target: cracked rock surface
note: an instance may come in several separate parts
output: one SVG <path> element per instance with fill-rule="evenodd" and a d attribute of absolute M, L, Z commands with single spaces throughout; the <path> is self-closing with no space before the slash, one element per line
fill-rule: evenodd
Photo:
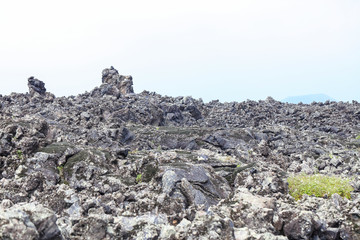
<path fill-rule="evenodd" d="M 8 96 L 0 96 L 0 239 L 205 239 L 283 239 L 360 240 L 360 123 L 360 103 L 328 102 L 307 105 L 281 103 L 269 97 L 265 100 L 224 103 L 214 101 L 207 103 L 191 97 L 176 97 L 162 96 L 153 92 L 134 93 L 132 77 L 121 75 L 112 67 L 103 70 L 101 85 L 90 92 L 68 97 L 56 97 L 45 89 L 45 84 L 34 77 L 28 79 L 29 93 L 14 93 Z M 328 175 L 350 178 L 352 187 L 351 199 L 344 199 L 337 194 L 323 198 L 305 195 L 298 202 L 288 194 L 287 178 L 299 173 Z"/>

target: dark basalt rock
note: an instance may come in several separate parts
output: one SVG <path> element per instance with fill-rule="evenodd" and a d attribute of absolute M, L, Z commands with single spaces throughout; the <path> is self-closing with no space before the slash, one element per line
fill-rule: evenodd
<path fill-rule="evenodd" d="M 32 77 L 28 79 L 29 94 L 14 93 L 8 96 L 0 96 L 0 239 L 279 239 L 349 239 L 360 239 L 360 169 L 359 136 L 360 104 L 355 101 L 351 103 L 335 102 L 304 104 L 294 104 L 282 103 L 270 98 L 263 101 L 252 101 L 224 103 L 213 101 L 208 103 L 189 97 L 176 97 L 162 96 L 153 92 L 134 93 L 132 76 L 121 76 L 116 69 L 112 67 L 103 70 L 100 86 L 91 91 L 75 96 L 57 98 L 46 90 L 43 82 Z M 350 199 L 343 199 L 337 194 L 320 198 L 305 196 L 297 202 L 289 194 L 287 178 L 295 174 L 312 174 L 317 173 L 349 178 L 354 189 Z"/>
<path fill-rule="evenodd" d="M 29 92 L 32 97 L 35 93 L 37 93 L 41 95 L 45 95 L 46 92 L 45 83 L 37 79 L 32 76 L 28 78 L 28 82 Z"/>

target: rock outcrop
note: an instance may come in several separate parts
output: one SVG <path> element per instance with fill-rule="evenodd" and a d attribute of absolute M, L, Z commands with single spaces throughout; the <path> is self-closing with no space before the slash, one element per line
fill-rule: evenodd
<path fill-rule="evenodd" d="M 214 101 L 207 103 L 191 97 L 167 97 L 151 92 L 133 93 L 131 76 L 122 76 L 113 68 L 103 70 L 102 85 L 92 91 L 76 96 L 58 98 L 46 91 L 43 83 L 35 78 L 28 79 L 30 94 L 14 93 L 8 96 L 0 96 L 0 239 L 246 239 L 303 239 L 356 240 L 360 238 L 360 139 L 360 104 L 355 101 L 350 103 L 332 102 L 305 104 L 287 104 L 268 98 L 264 101 L 252 101 L 225 103 Z M 312 174 L 316 173 L 346 177 L 354 189 L 349 200 L 337 194 L 320 198 L 305 195 L 297 202 L 289 193 L 287 178 L 295 174 Z"/>
<path fill-rule="evenodd" d="M 45 83 L 37 79 L 32 76 L 28 78 L 28 82 L 29 92 L 32 96 L 37 93 L 41 95 L 45 95 L 46 92 Z"/>
<path fill-rule="evenodd" d="M 118 71 L 113 67 L 112 66 L 109 68 L 107 68 L 102 71 L 102 81 L 104 84 L 108 84 L 116 87 L 120 94 L 124 96 L 128 94 L 134 93 L 133 86 L 132 76 L 127 76 L 119 75 Z"/>

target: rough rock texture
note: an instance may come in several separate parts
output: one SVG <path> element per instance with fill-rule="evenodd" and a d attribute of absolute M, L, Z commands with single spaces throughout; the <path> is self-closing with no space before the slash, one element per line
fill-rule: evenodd
<path fill-rule="evenodd" d="M 90 92 L 74 96 L 57 98 L 33 78 L 29 79 L 30 94 L 14 93 L 8 96 L 0 96 L 0 239 L 207 239 L 342 239 L 355 240 L 360 239 L 360 141 L 357 137 L 360 133 L 360 104 L 355 101 L 351 103 L 331 102 L 293 105 L 278 102 L 271 98 L 261 101 L 252 101 L 225 103 L 214 101 L 208 103 L 189 97 L 168 97 L 145 91 L 138 94 L 133 93 L 131 77 L 119 75 L 118 71 L 112 67 L 102 72 L 102 85 Z M 325 198 L 306 196 L 296 202 L 288 193 L 287 177 L 301 172 L 309 174 L 319 173 L 350 178 L 354 190 L 351 194 L 351 199 L 343 199 L 338 194 Z"/>
<path fill-rule="evenodd" d="M 134 93 L 133 86 L 132 76 L 127 76 L 119 75 L 118 71 L 113 67 L 111 66 L 112 67 L 108 69 L 104 69 L 102 72 L 102 82 L 116 87 L 119 91 L 120 94 L 125 95 L 129 94 Z"/>
<path fill-rule="evenodd" d="M 26 98 L 25 102 L 29 102 L 33 103 L 29 106 L 34 107 L 36 103 L 41 102 L 39 101 L 49 103 L 54 101 L 55 97 L 55 95 L 51 93 L 47 92 L 46 93 L 45 83 L 31 76 L 31 77 L 28 78 L 28 86 L 29 90 L 30 98 Z M 0 107 L 1 109 L 1 104 Z"/>
<path fill-rule="evenodd" d="M 33 203 L 20 203 L 12 206 L 11 202 L 4 200 L 2 205 L 0 208 L 0 235 L 1 239 L 43 239 L 41 240 L 50 239 L 62 239 L 60 231 L 56 223 L 57 218 L 53 211 L 45 208 L 41 205 Z M 10 203 L 10 205 L 6 206 L 6 202 Z"/>
<path fill-rule="evenodd" d="M 35 95 L 33 94 L 37 93 L 41 95 L 45 95 L 46 91 L 46 90 L 44 82 L 41 81 L 37 79 L 32 76 L 28 79 L 29 94 L 30 93 L 31 95 Z"/>

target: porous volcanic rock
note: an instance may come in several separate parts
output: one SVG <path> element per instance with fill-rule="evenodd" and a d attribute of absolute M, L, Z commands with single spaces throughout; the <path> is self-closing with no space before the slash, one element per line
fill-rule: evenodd
<path fill-rule="evenodd" d="M 293 104 L 278 102 L 270 97 L 265 100 L 223 103 L 216 100 L 207 103 L 191 97 L 169 97 L 146 91 L 134 94 L 132 77 L 120 75 L 116 69 L 112 67 L 104 69 L 100 86 L 89 92 L 70 97 L 57 97 L 46 91 L 44 83 L 34 78 L 28 80 L 30 94 L 14 93 L 7 96 L 0 95 L 0 239 L 227 239 L 279 239 L 358 240 L 360 235 L 360 104 L 356 102 L 330 102 L 306 104 Z M 349 178 L 353 189 L 350 199 L 345 199 L 337 194 L 320 198 L 305 195 L 297 202 L 289 193 L 287 178 L 295 174 L 313 174 L 317 173 Z"/>

